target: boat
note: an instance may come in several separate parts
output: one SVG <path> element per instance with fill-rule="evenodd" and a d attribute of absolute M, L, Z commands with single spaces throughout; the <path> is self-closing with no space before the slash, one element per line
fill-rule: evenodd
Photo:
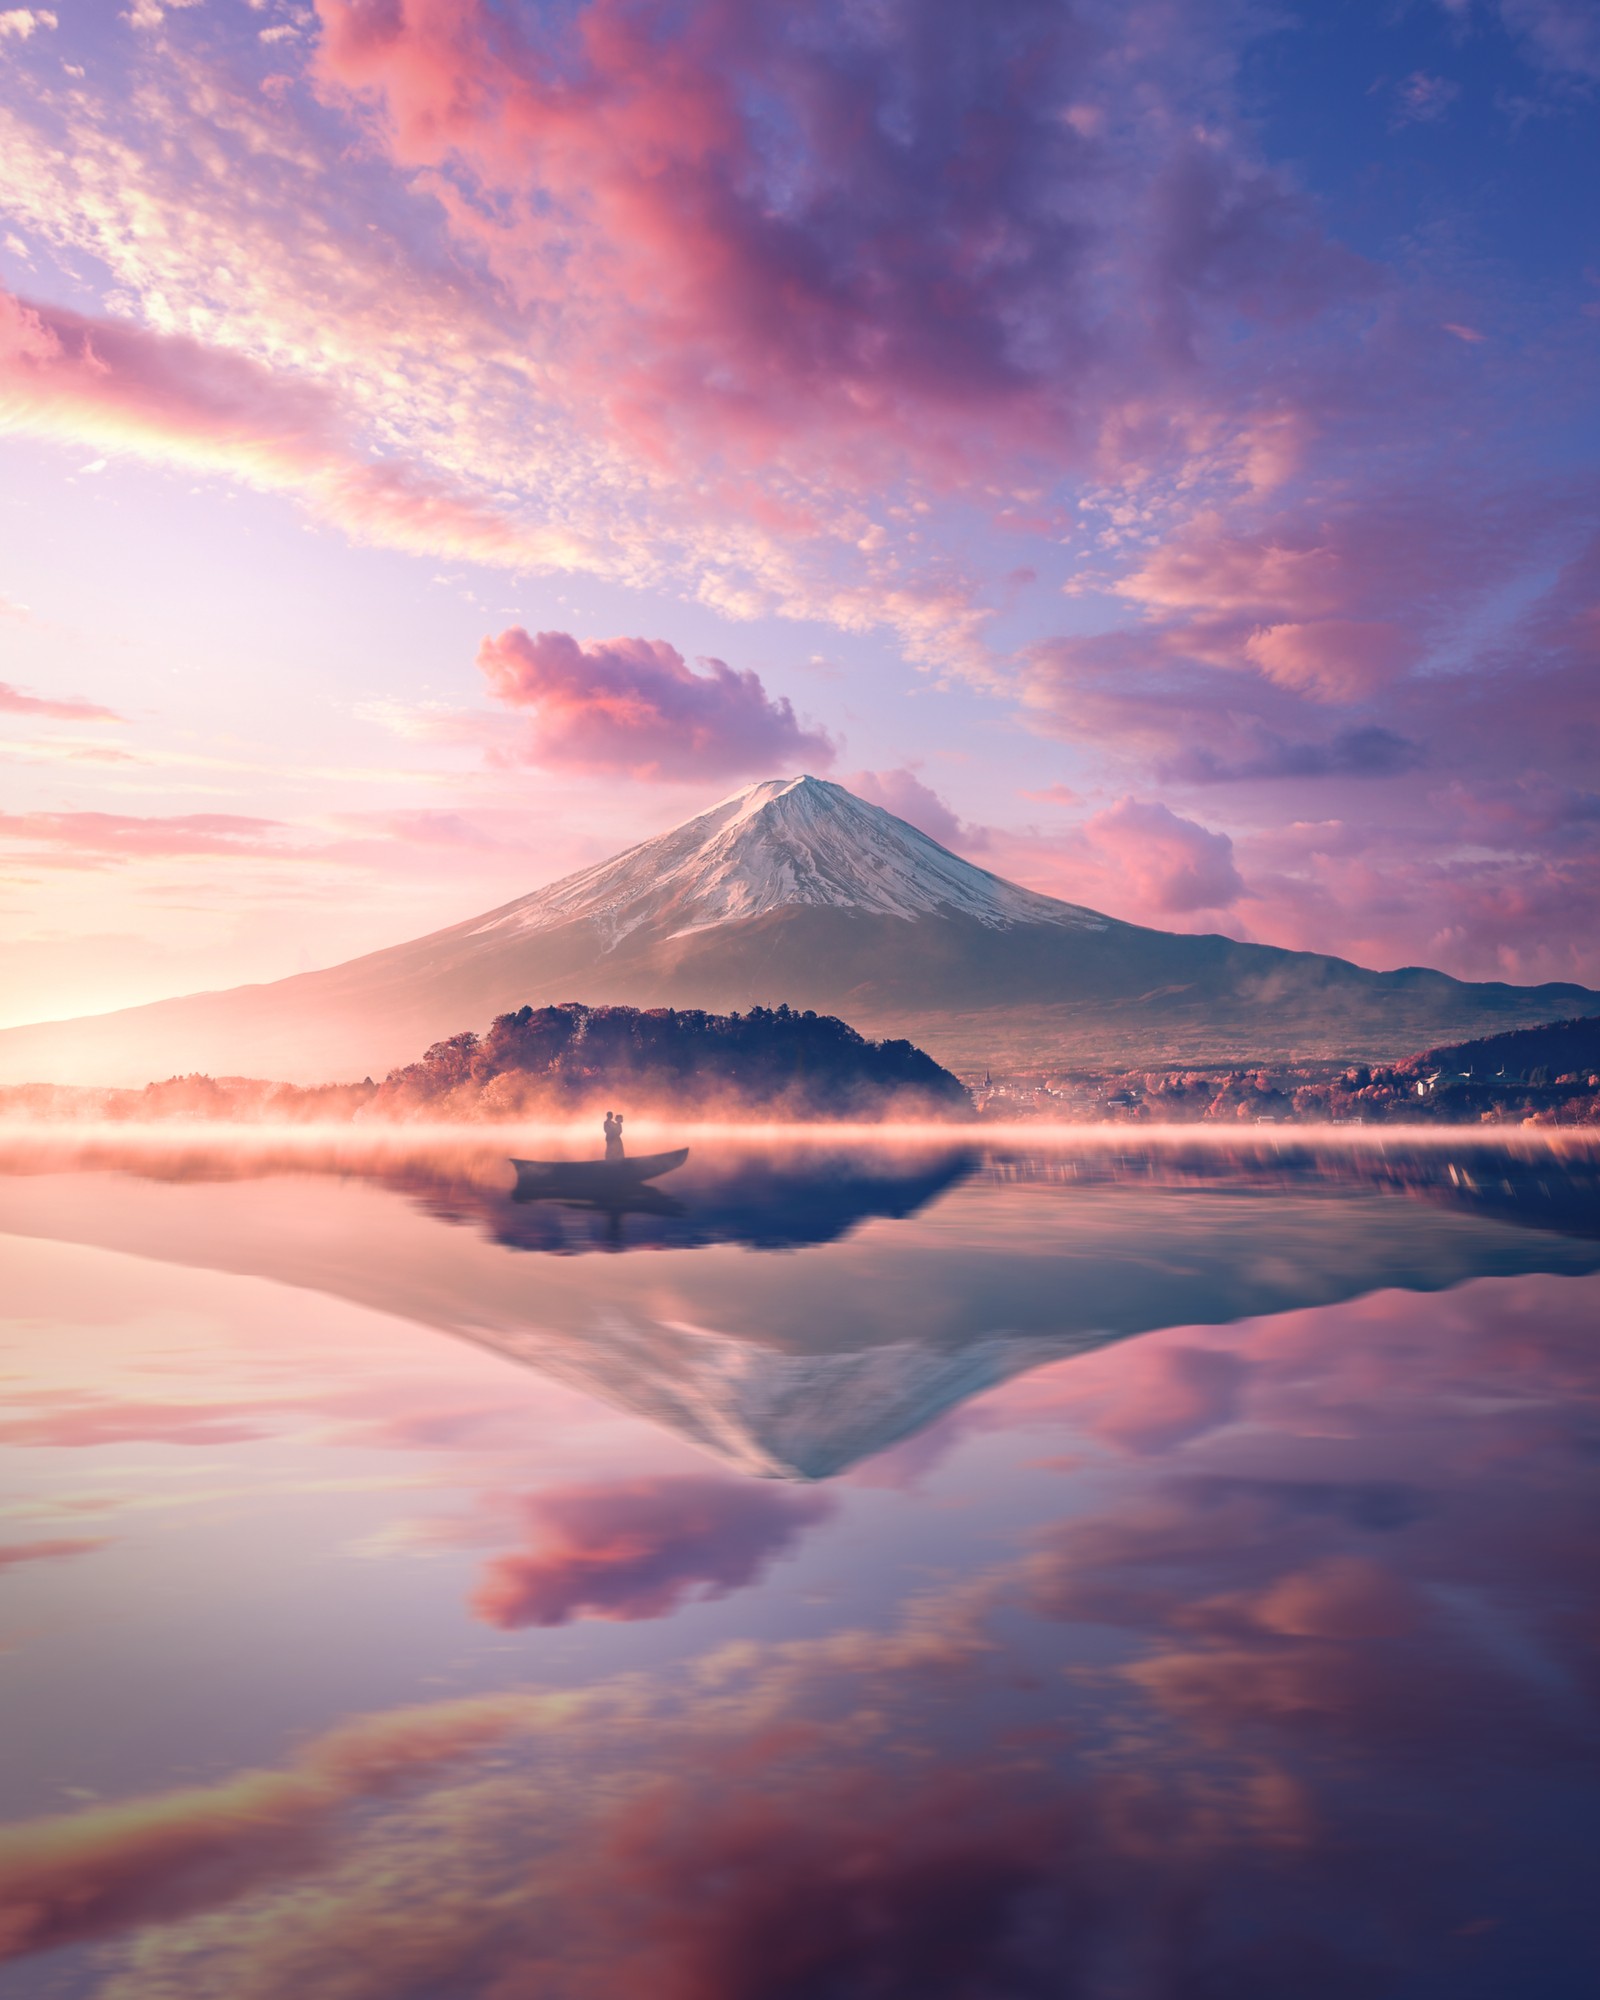
<path fill-rule="evenodd" d="M 591 1199 L 627 1194 L 683 1165 L 690 1149 L 684 1147 L 665 1152 L 610 1160 L 572 1160 L 546 1161 L 511 1159 L 518 1175 L 515 1196 L 520 1199 L 540 1197 Z"/>

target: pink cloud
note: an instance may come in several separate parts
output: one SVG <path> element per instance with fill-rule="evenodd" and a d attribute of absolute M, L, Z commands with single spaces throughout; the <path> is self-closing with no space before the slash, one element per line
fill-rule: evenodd
<path fill-rule="evenodd" d="M 58 17 L 54 11 L 45 9 L 11 8 L 0 12 L 0 41 L 11 39 L 26 41 L 39 29 L 54 30 L 58 25 Z"/>
<path fill-rule="evenodd" d="M 637 778 L 686 779 L 788 769 L 797 763 L 827 767 L 835 747 L 823 732 L 802 728 L 787 698 L 769 698 L 758 675 L 709 658 L 697 674 L 667 641 L 623 638 L 582 643 L 564 632 L 526 633 L 515 626 L 482 643 L 477 660 L 498 700 L 535 712 L 532 732 L 520 755 L 530 762 L 589 773 L 624 773 Z"/>
<path fill-rule="evenodd" d="M 0 1417 L 0 1441 L 13 1445 L 59 1448 L 92 1448 L 127 1442 L 209 1445 L 250 1442 L 268 1434 L 263 1419 L 274 1405 L 208 1403 L 167 1403 L 95 1396 L 41 1394 L 13 1398 L 4 1417 Z"/>
<path fill-rule="evenodd" d="M 1084 831 L 1090 842 L 1118 871 L 1144 906 L 1165 914 L 1225 908 L 1245 895 L 1245 885 L 1235 865 L 1231 838 L 1176 814 L 1163 804 L 1124 797 L 1116 806 L 1085 821 Z"/>
<path fill-rule="evenodd" d="M 1205 137 L 1170 102 L 1193 89 L 1202 31 L 1170 18 L 1159 43 L 1028 0 L 999 17 L 942 6 L 841 20 L 817 0 L 784 10 L 592 0 L 566 16 L 514 17 L 474 0 L 409 0 L 405 7 L 323 0 L 316 73 L 330 102 L 366 107 L 375 142 L 437 198 L 457 238 L 485 260 L 528 312 L 560 313 L 563 358 L 616 435 L 664 467 L 686 445 L 742 467 L 807 463 L 854 487 L 884 449 L 944 475 L 1013 450 L 1088 458 L 1101 448 L 1103 416 L 1135 393 L 1162 427 L 1161 389 L 1197 393 L 1194 361 L 1214 332 L 1301 321 L 1370 291 L 1371 273 L 1321 234 L 1313 209 L 1210 120 Z M 1105 101 L 1099 117 L 1060 115 L 1088 93 Z M 1114 146 L 1110 107 L 1138 143 Z"/>
<path fill-rule="evenodd" d="M 168 816 L 139 816 L 98 812 L 0 814 L 0 844 L 57 851 L 65 858 L 89 866 L 138 858 L 290 852 L 276 837 L 284 830 L 282 822 L 248 815 L 205 813 Z"/>
<path fill-rule="evenodd" d="M 1267 508 L 1202 509 L 1180 523 L 1116 583 L 1117 592 L 1140 610 L 1138 623 L 1035 644 L 1022 662 L 1023 696 L 1037 725 L 1105 745 L 1129 769 L 1181 784 L 1396 776 L 1425 762 L 1428 742 L 1461 711 L 1459 683 L 1447 704 L 1415 682 L 1412 670 L 1441 642 L 1455 638 L 1485 592 L 1511 587 L 1519 572 L 1548 559 L 1549 544 L 1566 530 L 1548 507 L 1523 519 L 1514 538 L 1487 512 L 1439 507 L 1431 495 L 1415 494 L 1333 510 L 1290 497 Z"/>
<path fill-rule="evenodd" d="M 1394 625 L 1376 621 L 1326 619 L 1311 623 L 1285 623 L 1258 628 L 1245 642 L 1244 653 L 1273 681 L 1317 700 L 1347 704 L 1370 694 L 1396 678 L 1416 658 L 1416 649 Z"/>
<path fill-rule="evenodd" d="M 33 1822 L 0 1835 L 0 1960 L 122 1932 L 150 1920 L 167 1920 L 229 1900 L 257 1884 L 311 1866 L 331 1804 L 322 1789 L 293 1774 L 255 1774 L 189 1794 L 176 1793 L 136 1805 Z"/>
<path fill-rule="evenodd" d="M 1269 681 L 1319 700 L 1354 702 L 1382 692 L 1446 634 L 1471 643 L 1483 600 L 1532 576 L 1547 581 L 1555 558 L 1572 551 L 1593 496 L 1580 488 L 1562 493 L 1529 491 L 1514 508 L 1478 494 L 1450 494 L 1425 483 L 1387 492 L 1373 486 L 1334 504 L 1293 494 L 1226 510 L 1207 505 L 1174 524 L 1155 549 L 1117 581 L 1116 592 L 1138 608 L 1144 622 L 1126 635 L 1147 657 L 1237 669 L 1254 667 Z"/>
<path fill-rule="evenodd" d="M 225 1781 L 11 1825 L 0 1830 L 0 1961 L 96 1939 L 218 1907 L 258 1887 L 315 1867 L 326 1855 L 326 1838 L 341 1810 L 361 1800 L 384 1797 L 428 1770 L 466 1756 L 503 1737 L 525 1719 L 509 1704 L 483 1698 L 361 1718 L 309 1742 L 289 1769 L 244 1771 Z"/>
<path fill-rule="evenodd" d="M 863 433 L 901 420 L 905 405 L 1000 407 L 1028 399 L 1034 386 L 1006 320 L 1024 292 L 1043 309 L 1074 240 L 1031 188 L 1037 154 L 1067 155 L 1075 142 L 1028 107 L 991 132 L 989 153 L 971 155 L 968 183 L 941 214 L 937 178 L 913 167 L 864 107 L 884 89 L 865 48 L 838 39 L 816 9 L 810 36 L 760 12 L 704 3 L 679 12 L 665 35 L 657 8 L 603 0 L 578 10 L 570 37 L 533 33 L 482 6 L 415 0 L 403 10 L 324 0 L 320 72 L 328 87 L 376 99 L 394 157 L 411 165 L 454 163 L 518 207 L 513 244 L 521 284 L 544 291 L 556 269 L 594 347 L 588 369 L 618 426 L 642 439 L 668 435 L 684 417 L 714 420 L 717 444 L 775 442 L 800 428 Z M 782 190 L 768 122 L 745 97 L 756 77 L 791 120 L 810 158 L 807 175 Z M 966 40 L 971 115 L 995 83 L 999 46 L 982 33 Z M 1053 67 L 1058 36 L 1042 8 L 1019 31 L 1035 62 Z M 1014 205 L 1008 241 L 992 234 L 1002 186 Z M 916 224 L 950 235 L 949 254 L 928 256 Z M 957 137 L 952 128 L 927 134 L 941 154 Z M 1057 288 L 1057 321 L 1072 310 L 1069 291 Z M 475 211 L 457 204 L 457 227 L 472 228 Z"/>
<path fill-rule="evenodd" d="M 0 860 L 9 870 L 91 872 L 210 856 L 257 864 L 297 864 L 296 895 L 348 896 L 350 874 L 445 878 L 458 874 L 464 854 L 495 870 L 493 879 L 510 895 L 550 853 L 523 812 L 466 814 L 443 809 L 323 814 L 316 823 L 295 823 L 236 813 L 144 815 L 98 812 L 0 813 Z M 119 752 L 96 752 L 93 760 L 141 761 Z M 485 731 L 450 738 L 483 747 Z M 603 851 L 605 836 L 599 834 L 588 852 Z M 58 761 L 84 761 L 76 750 Z"/>
<path fill-rule="evenodd" d="M 0 713 L 35 716 L 45 719 L 69 721 L 114 721 L 123 719 L 115 711 L 80 697 L 51 698 L 34 696 L 6 682 L 0 682 Z"/>
<path fill-rule="evenodd" d="M 967 854 L 984 851 L 990 843 L 990 830 L 984 826 L 962 822 L 934 789 L 923 782 L 912 769 L 902 767 L 882 772 L 866 770 L 851 773 L 843 782 L 859 796 L 890 811 L 946 847 Z"/>
<path fill-rule="evenodd" d="M 1557 701 L 1582 723 L 1580 688 L 1600 648 L 1600 544 L 1592 525 L 1598 494 L 1590 481 L 1508 495 L 1446 492 L 1422 484 L 1388 492 L 1372 489 L 1334 506 L 1291 496 L 1268 508 L 1204 509 L 1183 522 L 1116 587 L 1141 613 L 1141 623 L 1089 639 L 1063 642 L 1056 658 L 1129 683 L 1133 699 L 1154 678 L 1213 712 L 1213 732 L 1249 714 L 1280 730 L 1316 725 L 1304 700 L 1353 708 L 1365 723 L 1436 737 L 1447 731 L 1456 753 L 1470 750 L 1503 770 L 1506 755 L 1538 751 L 1547 769 L 1564 748 L 1548 741 L 1547 717 Z M 1484 704 L 1503 704 L 1505 716 L 1487 731 L 1480 724 Z M 1247 685 L 1233 689 L 1206 669 L 1243 674 Z M 1524 721 L 1511 744 L 1502 723 L 1520 711 Z M 1410 671 L 1426 659 L 1430 670 L 1422 682 Z"/>
<path fill-rule="evenodd" d="M 104 1538 L 53 1538 L 24 1543 L 0 1544 L 0 1572 L 29 1563 L 73 1557 L 97 1551 L 109 1545 Z"/>
<path fill-rule="evenodd" d="M 1220 511 L 1207 508 L 1193 517 L 1117 585 L 1120 593 L 1147 609 L 1188 614 L 1312 617 L 1339 612 L 1350 593 L 1351 559 L 1322 522 L 1291 526 L 1280 517 L 1253 532 L 1232 525 Z"/>
<path fill-rule="evenodd" d="M 1297 1638 L 1356 1640 L 1393 1637 L 1412 1629 L 1420 1619 L 1418 1598 L 1383 1565 L 1355 1556 L 1329 1556 L 1281 1577 L 1255 1599 L 1251 1608 L 1262 1631 Z"/>
<path fill-rule="evenodd" d="M 515 853 L 531 851 L 529 842 L 503 840 L 466 814 L 446 809 L 416 809 L 341 815 L 338 823 L 359 834 L 376 835 L 411 848 L 431 848 Z"/>
<path fill-rule="evenodd" d="M 1226 1424 L 1236 1416 L 1249 1372 L 1248 1364 L 1233 1352 L 1220 1348 L 1163 1343 L 1133 1352 L 1116 1378 L 1112 1398 L 1093 1423 L 1095 1433 L 1139 1454 L 1159 1454 Z"/>
<path fill-rule="evenodd" d="M 827 1517 L 833 1504 L 821 1494 L 713 1477 L 666 1475 L 603 1486 L 556 1489 L 536 1496 L 525 1509 L 538 1538 L 533 1551 L 500 1556 L 489 1563 L 473 1603 L 480 1618 L 503 1629 L 561 1625 L 581 1616 L 627 1622 L 665 1616 L 689 1598 L 718 1598 L 757 1580 L 770 1562 L 791 1548 L 805 1528 Z"/>
<path fill-rule="evenodd" d="M 302 471 L 329 450 L 337 428 L 334 406 L 328 394 L 307 383 L 280 378 L 248 359 L 208 348 L 186 337 L 155 334 L 126 322 L 94 318 L 0 293 L 0 415 L 12 424 L 51 434 L 210 460 L 235 459 L 280 477 Z"/>

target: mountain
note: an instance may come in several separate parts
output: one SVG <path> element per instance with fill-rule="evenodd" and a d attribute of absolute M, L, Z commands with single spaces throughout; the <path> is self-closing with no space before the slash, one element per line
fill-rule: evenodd
<path fill-rule="evenodd" d="M 1023 889 L 965 861 L 903 821 L 835 784 L 809 777 L 759 782 L 662 835 L 509 904 L 427 937 L 284 980 L 0 1033 L 0 1081 L 131 1083 L 191 1070 L 313 1081 L 381 1073 L 416 1057 L 429 1043 L 520 1006 L 564 1000 L 731 1009 L 778 1002 L 841 1014 L 865 1033 L 907 1035 L 958 1072 L 994 1065 L 1187 1061 L 1296 1055 L 1383 1061 L 1436 1041 L 1600 1010 L 1600 994 L 1576 985 L 1469 984 L 1423 968 L 1377 973 L 1329 956 L 1144 928 Z"/>

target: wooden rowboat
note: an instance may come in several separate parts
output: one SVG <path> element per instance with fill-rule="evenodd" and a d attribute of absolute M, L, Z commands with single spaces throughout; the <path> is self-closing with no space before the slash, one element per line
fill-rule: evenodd
<path fill-rule="evenodd" d="M 518 1173 L 516 1196 L 525 1198 L 540 1195 L 594 1198 L 629 1191 L 680 1167 L 688 1157 L 688 1147 L 656 1154 L 634 1156 L 612 1161 L 577 1160 L 549 1161 L 511 1160 Z"/>

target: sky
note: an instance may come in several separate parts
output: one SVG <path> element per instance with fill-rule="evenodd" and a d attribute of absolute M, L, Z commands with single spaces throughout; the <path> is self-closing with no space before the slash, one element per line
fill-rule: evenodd
<path fill-rule="evenodd" d="M 664 829 L 754 779 L 807 771 L 837 779 L 1001 875 L 1135 921 L 1491 978 L 1600 982 L 1600 144 L 1600 7 L 1591 0 L 836 0 L 127 0 L 61 0 L 0 15 L 0 1024 L 74 1014 L 325 965 L 475 914 Z"/>

